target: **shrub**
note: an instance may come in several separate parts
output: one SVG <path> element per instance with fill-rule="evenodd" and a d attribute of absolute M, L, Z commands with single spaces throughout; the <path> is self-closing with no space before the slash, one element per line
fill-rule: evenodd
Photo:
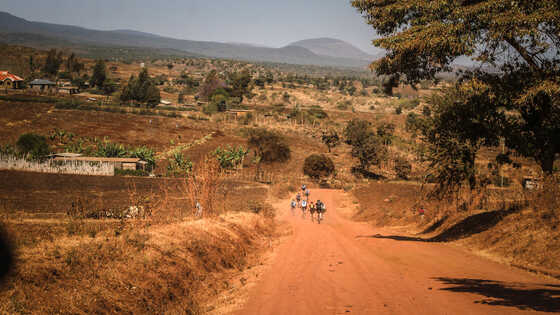
<path fill-rule="evenodd" d="M 312 178 L 317 179 L 330 176 L 335 171 L 335 167 L 333 161 L 328 157 L 324 155 L 313 154 L 306 158 L 304 164 L 303 170 L 304 174 Z"/>
<path fill-rule="evenodd" d="M 406 159 L 403 157 L 399 156 L 395 158 L 395 160 L 394 169 L 397 175 L 397 177 L 402 179 L 407 180 L 411 172 L 412 168 L 412 166 L 410 162 Z"/>
<path fill-rule="evenodd" d="M 395 114 L 399 115 L 402 114 L 402 107 L 400 106 L 396 108 L 395 113 Z"/>
<path fill-rule="evenodd" d="M 371 165 L 375 165 L 379 164 L 386 154 L 386 148 L 378 137 L 373 134 L 369 134 L 364 138 L 357 142 L 352 142 L 352 156 L 358 159 L 360 164 L 360 168 L 367 171 Z"/>
<path fill-rule="evenodd" d="M 191 173 L 193 168 L 193 164 L 188 157 L 184 157 L 183 154 L 176 152 L 172 158 L 168 161 L 169 163 L 167 169 L 167 175 L 173 177 L 182 177 L 187 176 Z"/>
<path fill-rule="evenodd" d="M 337 109 L 342 110 L 346 110 L 350 108 L 352 104 L 351 101 L 347 100 L 348 101 L 345 101 L 337 103 Z"/>
<path fill-rule="evenodd" d="M 422 112 L 424 116 L 430 117 L 431 115 L 431 111 L 430 107 L 426 106 L 424 106 Z"/>
<path fill-rule="evenodd" d="M 20 136 L 16 144 L 16 146 L 19 152 L 25 154 L 27 158 L 35 160 L 45 158 L 49 153 L 49 148 L 46 137 L 39 135 L 31 133 L 27 133 Z"/>
<path fill-rule="evenodd" d="M 314 118 L 321 119 L 323 119 L 328 118 L 328 114 L 319 106 L 318 105 L 314 105 L 308 110 L 308 114 Z"/>
<path fill-rule="evenodd" d="M 291 151 L 285 140 L 281 135 L 263 128 L 249 130 L 249 137 L 248 142 L 250 147 L 255 149 L 255 154 L 259 162 L 284 162 L 290 159 L 291 155 Z"/>
<path fill-rule="evenodd" d="M 213 153 L 216 157 L 222 169 L 234 169 L 239 167 L 243 165 L 243 162 L 246 156 L 250 152 L 242 146 L 234 147 L 229 146 L 224 149 L 220 146 Z"/>
<path fill-rule="evenodd" d="M 340 138 L 338 134 L 335 129 L 331 129 L 327 131 L 323 131 L 321 139 L 322 141 L 328 148 L 329 153 L 330 153 L 332 148 L 336 147 L 340 142 Z"/>
<path fill-rule="evenodd" d="M 371 134 L 373 134 L 373 130 L 372 130 L 370 122 L 363 120 L 358 119 L 354 119 L 349 121 L 343 132 L 344 137 L 347 144 L 351 145 L 358 144 L 361 142 Z"/>

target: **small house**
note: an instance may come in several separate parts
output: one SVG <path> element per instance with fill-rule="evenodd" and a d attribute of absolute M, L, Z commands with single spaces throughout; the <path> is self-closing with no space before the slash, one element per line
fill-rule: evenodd
<path fill-rule="evenodd" d="M 48 80 L 42 79 L 36 79 L 34 80 L 28 84 L 31 88 L 31 89 L 43 92 L 48 91 L 49 91 L 56 88 L 57 84 L 54 82 Z"/>
<path fill-rule="evenodd" d="M 58 87 L 58 92 L 62 94 L 70 94 L 68 95 L 79 94 L 80 92 L 80 91 L 79 87 L 69 86 Z"/>
<path fill-rule="evenodd" d="M 109 163 L 114 164 L 115 169 L 130 170 L 145 170 L 148 163 L 137 158 L 117 158 L 95 157 L 85 157 L 80 155 L 64 153 L 53 155 L 55 161 L 76 161 L 93 162 Z"/>
<path fill-rule="evenodd" d="M 254 111 L 250 110 L 234 109 L 231 109 L 226 112 L 229 118 L 237 120 L 237 119 L 246 117 L 246 116 Z"/>
<path fill-rule="evenodd" d="M 23 82 L 24 82 L 23 78 L 22 78 L 7 71 L 0 71 L 0 88 L 7 89 L 19 89 L 23 88 Z"/>
<path fill-rule="evenodd" d="M 529 177 L 524 177 L 522 181 L 522 187 L 528 190 L 534 190 L 540 188 L 540 184 L 538 179 L 537 178 Z"/>

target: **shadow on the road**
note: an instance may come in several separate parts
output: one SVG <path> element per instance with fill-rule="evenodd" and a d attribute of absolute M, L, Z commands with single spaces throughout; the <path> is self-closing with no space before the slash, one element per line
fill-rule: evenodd
<path fill-rule="evenodd" d="M 411 237 L 395 235 L 385 235 L 378 234 L 374 235 L 359 235 L 355 237 L 358 238 L 371 238 L 386 239 L 390 239 L 398 241 L 422 242 L 431 242 L 430 239 L 426 239 L 417 237 Z"/>
<path fill-rule="evenodd" d="M 391 239 L 399 241 L 428 242 L 447 242 L 462 239 L 488 230 L 496 225 L 506 217 L 520 210 L 516 207 L 505 210 L 500 210 L 481 213 L 466 218 L 454 225 L 446 229 L 436 236 L 429 238 L 411 237 L 395 235 L 379 235 L 381 234 L 366 236 L 357 236 L 357 238 L 370 238 Z M 425 233 L 433 232 L 443 224 L 447 218 L 443 218 L 429 227 Z"/>
<path fill-rule="evenodd" d="M 433 232 L 435 232 L 438 228 L 442 226 L 443 224 L 449 217 L 448 215 L 447 215 L 442 218 L 438 220 L 432 224 L 423 231 L 417 234 L 427 234 Z"/>
<path fill-rule="evenodd" d="M 560 290 L 558 285 L 537 285 L 541 288 L 529 288 L 527 284 L 501 282 L 488 280 L 474 279 L 460 279 L 439 277 L 434 279 L 448 286 L 439 290 L 455 292 L 475 293 L 484 296 L 485 298 L 474 303 L 498 306 L 514 307 L 523 310 L 531 310 L 545 312 L 560 312 Z"/>

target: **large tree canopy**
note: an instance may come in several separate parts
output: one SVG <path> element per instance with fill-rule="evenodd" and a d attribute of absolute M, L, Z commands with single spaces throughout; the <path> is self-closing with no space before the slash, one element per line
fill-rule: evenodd
<path fill-rule="evenodd" d="M 415 83 L 423 79 L 433 79 L 438 72 L 451 70 L 449 66 L 456 58 L 465 55 L 484 63 L 496 64 L 504 63 L 511 64 L 524 62 L 535 72 L 542 72 L 554 61 L 558 61 L 558 51 L 560 43 L 560 2 L 556 0 L 520 0 L 456 0 L 354 0 L 351 4 L 360 11 L 381 37 L 374 41 L 375 45 L 388 50 L 388 55 L 371 66 L 380 74 L 404 74 L 408 82 Z"/>
<path fill-rule="evenodd" d="M 468 111 L 474 116 L 467 119 L 476 119 L 476 113 L 483 112 L 489 117 L 498 117 L 490 132 L 479 136 L 492 138 L 499 136 L 504 138 L 508 147 L 536 160 L 544 172 L 551 173 L 556 154 L 560 153 L 560 76 L 560 1 L 556 0 L 414 0 L 353 0 L 352 5 L 358 9 L 381 37 L 373 43 L 387 50 L 387 56 L 370 65 L 379 74 L 402 79 L 411 84 L 427 79 L 434 79 L 438 73 L 452 70 L 452 64 L 458 57 L 467 56 L 480 64 L 479 70 L 464 74 L 458 84 L 476 85 L 481 89 L 487 89 L 488 104 L 479 101 L 469 104 L 474 107 Z M 461 127 L 459 120 L 449 121 L 464 129 L 469 128 L 468 124 Z M 468 101 L 473 99 L 466 96 L 462 100 Z"/>

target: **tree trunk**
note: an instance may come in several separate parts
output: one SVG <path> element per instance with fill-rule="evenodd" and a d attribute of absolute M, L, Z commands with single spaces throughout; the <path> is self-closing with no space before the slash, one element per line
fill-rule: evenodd
<path fill-rule="evenodd" d="M 542 170 L 545 174 L 550 175 L 552 174 L 554 170 L 554 166 L 555 154 L 554 152 L 543 152 L 540 156 L 536 158 L 536 159 L 540 166 Z"/>

